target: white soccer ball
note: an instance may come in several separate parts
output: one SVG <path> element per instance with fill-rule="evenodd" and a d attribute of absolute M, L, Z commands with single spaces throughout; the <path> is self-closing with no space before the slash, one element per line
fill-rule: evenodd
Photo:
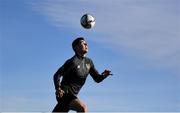
<path fill-rule="evenodd" d="M 95 18 L 90 14 L 84 14 L 81 18 L 80 23 L 81 21 L 81 24 L 84 28 L 89 29 L 93 27 L 94 27 L 95 23 Z"/>

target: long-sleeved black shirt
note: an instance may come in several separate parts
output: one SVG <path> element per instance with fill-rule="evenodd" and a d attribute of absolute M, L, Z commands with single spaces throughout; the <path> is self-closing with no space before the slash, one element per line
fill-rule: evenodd
<path fill-rule="evenodd" d="M 91 75 L 95 82 L 99 83 L 100 82 L 106 78 L 105 76 L 99 74 L 97 70 L 95 68 L 93 63 L 91 59 L 86 57 L 80 57 L 76 55 L 66 61 L 58 70 L 54 75 L 54 79 L 55 89 L 62 88 L 67 94 L 67 92 L 73 94 L 73 95 L 77 95 L 84 84 L 89 73 Z M 62 77 L 62 79 L 60 82 L 60 78 Z"/>

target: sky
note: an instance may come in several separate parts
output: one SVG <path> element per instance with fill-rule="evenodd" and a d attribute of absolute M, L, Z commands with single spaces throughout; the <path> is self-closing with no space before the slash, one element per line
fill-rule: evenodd
<path fill-rule="evenodd" d="M 110 69 L 114 75 L 107 78 L 102 82 L 98 84 L 94 82 L 90 75 L 88 77 L 86 83 L 81 90 L 78 96 L 83 102 L 87 104 L 89 112 L 180 112 L 180 0 L 75 0 L 0 0 L 0 112 L 50 112 L 56 104 L 54 84 L 53 81 L 53 75 L 62 64 L 74 55 L 71 44 L 74 39 L 81 36 L 85 38 L 89 46 L 89 52 L 87 56 L 92 59 L 97 69 L 100 73 L 106 69 Z M 86 13 L 90 13 L 95 17 L 96 23 L 92 29 L 84 29 L 80 24 L 80 17 Z"/>

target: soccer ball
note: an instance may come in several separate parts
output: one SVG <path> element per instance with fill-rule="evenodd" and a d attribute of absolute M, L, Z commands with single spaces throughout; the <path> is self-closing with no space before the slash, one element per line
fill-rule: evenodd
<path fill-rule="evenodd" d="M 94 27 L 95 23 L 95 18 L 90 14 L 84 14 L 81 18 L 80 22 L 81 24 L 84 28 L 89 29 L 93 27 Z"/>

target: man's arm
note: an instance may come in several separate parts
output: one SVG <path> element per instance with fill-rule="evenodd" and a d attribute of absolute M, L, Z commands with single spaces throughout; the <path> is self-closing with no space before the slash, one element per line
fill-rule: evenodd
<path fill-rule="evenodd" d="M 54 75 L 53 80 L 54 78 L 54 83 L 56 91 L 56 96 L 58 97 L 62 97 L 64 93 L 65 92 L 61 89 L 61 85 L 60 78 L 66 74 L 67 68 L 70 68 L 68 67 L 70 63 L 69 64 L 70 60 L 69 60 L 67 61 L 66 61 L 64 65 L 60 67 Z"/>
<path fill-rule="evenodd" d="M 55 87 L 56 90 L 60 88 L 60 78 L 63 74 L 63 69 L 64 71 L 63 67 L 64 69 L 63 65 L 62 67 L 60 67 L 56 73 L 55 73 L 53 78 Z"/>
<path fill-rule="evenodd" d="M 111 75 L 110 72 L 112 71 L 107 70 L 103 70 L 105 71 L 101 74 L 99 74 L 99 73 L 96 69 L 92 61 L 91 62 L 91 67 L 89 72 L 92 77 L 94 81 L 98 83 L 104 80 L 107 76 Z"/>
<path fill-rule="evenodd" d="M 54 83 L 56 91 L 56 93 L 55 93 L 57 97 L 62 97 L 64 93 L 64 91 L 59 87 L 61 86 L 60 81 L 61 76 L 63 76 L 64 66 L 63 64 L 63 66 L 58 69 L 58 70 L 54 75 L 53 80 L 54 78 Z"/>
<path fill-rule="evenodd" d="M 71 63 L 70 59 L 66 61 L 57 71 L 54 75 L 53 77 L 54 81 L 55 88 L 56 90 L 60 88 L 61 84 L 60 79 L 61 77 L 66 75 L 68 70 L 69 69 L 71 64 L 69 63 Z"/>

